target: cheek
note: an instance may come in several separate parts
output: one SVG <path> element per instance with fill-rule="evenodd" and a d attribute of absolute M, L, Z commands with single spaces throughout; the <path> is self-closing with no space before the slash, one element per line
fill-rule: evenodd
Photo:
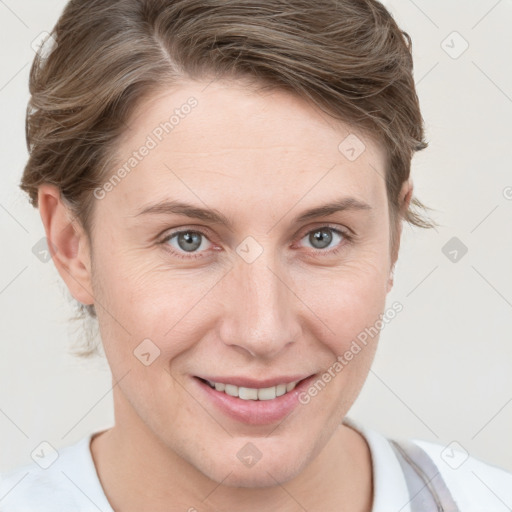
<path fill-rule="evenodd" d="M 162 356 L 158 362 L 171 359 L 185 350 L 197 340 L 208 325 L 209 307 L 208 294 L 222 275 L 222 271 L 182 269 L 174 268 L 165 262 L 164 258 L 142 257 L 142 253 L 112 252 L 98 255 L 97 270 L 94 281 L 95 296 L 100 304 L 98 315 L 102 328 L 102 337 L 106 351 L 110 350 L 117 361 L 133 358 L 133 352 L 144 339 L 152 340 L 159 349 Z"/>
<path fill-rule="evenodd" d="M 386 277 L 385 266 L 358 263 L 322 276 L 317 275 L 312 287 L 309 278 L 302 281 L 301 290 L 301 297 L 315 314 L 316 322 L 310 314 L 310 332 L 324 350 L 319 360 L 322 364 L 322 371 L 319 379 L 307 390 L 302 398 L 304 404 L 314 403 L 311 409 L 313 416 L 322 417 L 322 408 L 331 403 L 332 418 L 337 422 L 350 408 L 360 392 L 368 374 L 377 348 L 386 300 Z"/>
<path fill-rule="evenodd" d="M 386 262 L 378 259 L 368 257 L 345 263 L 337 269 L 304 272 L 295 277 L 297 294 L 318 318 L 317 324 L 318 328 L 317 336 L 337 354 L 344 352 L 353 339 L 377 322 L 385 306 L 388 276 Z"/>

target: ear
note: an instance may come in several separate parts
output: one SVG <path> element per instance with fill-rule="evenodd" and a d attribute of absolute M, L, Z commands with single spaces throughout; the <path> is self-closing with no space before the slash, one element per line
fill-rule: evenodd
<path fill-rule="evenodd" d="M 63 201 L 59 189 L 53 185 L 45 184 L 39 186 L 38 193 L 38 206 L 45 231 L 49 250 L 55 265 L 60 275 L 66 284 L 72 296 L 83 304 L 94 304 L 94 299 L 92 292 L 91 282 L 89 241 L 85 232 L 76 218 L 74 218 L 69 208 Z"/>
<path fill-rule="evenodd" d="M 387 288 L 387 292 L 391 291 L 394 283 L 394 270 L 396 262 L 398 258 L 403 224 L 402 218 L 409 207 L 412 198 L 413 190 L 413 184 L 411 178 L 403 183 L 399 194 L 398 203 L 400 205 L 399 212 L 398 226 L 395 243 L 391 256 L 391 265 Z"/>

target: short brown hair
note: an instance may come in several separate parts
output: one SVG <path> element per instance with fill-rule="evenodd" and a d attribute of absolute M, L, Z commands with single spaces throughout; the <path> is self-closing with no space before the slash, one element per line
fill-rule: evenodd
<path fill-rule="evenodd" d="M 287 90 L 311 102 L 323 111 L 373 138 L 385 149 L 387 156 L 385 177 L 391 223 L 391 245 L 394 247 L 399 208 L 398 197 L 401 186 L 409 177 L 412 154 L 427 147 L 413 75 L 412 47 L 409 35 L 398 27 L 391 14 L 375 0 L 70 0 L 51 33 L 55 43 L 46 59 L 37 54 L 31 67 L 29 87 L 31 96 L 26 116 L 26 138 L 30 155 L 19 186 L 29 194 L 32 206 L 37 207 L 37 187 L 43 183 L 55 184 L 89 237 L 93 227 L 91 220 L 95 200 L 92 191 L 103 184 L 115 161 L 116 145 L 135 106 L 155 91 L 187 79 L 216 78 L 247 78 L 258 87 Z M 437 225 L 416 210 L 428 208 L 414 196 L 402 219 L 416 226 L 429 228 Z M 94 306 L 82 306 L 82 315 L 96 316 Z"/>

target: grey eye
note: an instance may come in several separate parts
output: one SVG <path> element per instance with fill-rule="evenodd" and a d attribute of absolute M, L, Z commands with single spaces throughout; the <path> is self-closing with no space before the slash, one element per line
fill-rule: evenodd
<path fill-rule="evenodd" d="M 173 247 L 182 251 L 189 252 L 195 252 L 203 245 L 203 241 L 207 238 L 201 233 L 193 231 L 181 231 L 174 234 L 168 237 L 168 241 Z M 171 241 L 176 240 L 177 246 Z"/>
<path fill-rule="evenodd" d="M 307 238 L 309 243 L 311 243 L 312 247 L 316 249 L 324 249 L 330 245 L 334 238 L 334 236 L 338 236 L 341 242 L 341 234 L 336 230 L 326 227 L 314 230 L 307 234 L 305 238 Z"/>

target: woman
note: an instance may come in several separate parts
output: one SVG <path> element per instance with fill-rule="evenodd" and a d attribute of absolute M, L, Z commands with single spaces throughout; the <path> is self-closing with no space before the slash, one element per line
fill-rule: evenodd
<path fill-rule="evenodd" d="M 414 152 L 427 147 L 412 74 L 410 39 L 377 1 L 235 0 L 94 0 L 69 2 L 52 34 L 55 43 L 45 58 L 36 57 L 31 73 L 27 134 L 31 154 L 20 185 L 39 209 L 54 262 L 67 287 L 89 316 L 97 319 L 112 377 L 116 425 L 61 450 L 57 458 L 41 449 L 41 462 L 4 475 L 0 488 L 0 510 L 207 511 L 222 510 L 325 511 L 508 510 L 512 499 L 512 474 L 453 450 L 447 455 L 460 464 L 447 465 L 442 446 L 420 441 L 396 443 L 346 417 L 368 375 L 378 342 L 379 329 L 400 310 L 400 303 L 385 306 L 398 254 L 403 220 L 424 228 L 434 225 L 414 209 L 424 207 L 414 196 L 409 166 Z M 490 486 L 475 486 L 474 475 Z"/>

